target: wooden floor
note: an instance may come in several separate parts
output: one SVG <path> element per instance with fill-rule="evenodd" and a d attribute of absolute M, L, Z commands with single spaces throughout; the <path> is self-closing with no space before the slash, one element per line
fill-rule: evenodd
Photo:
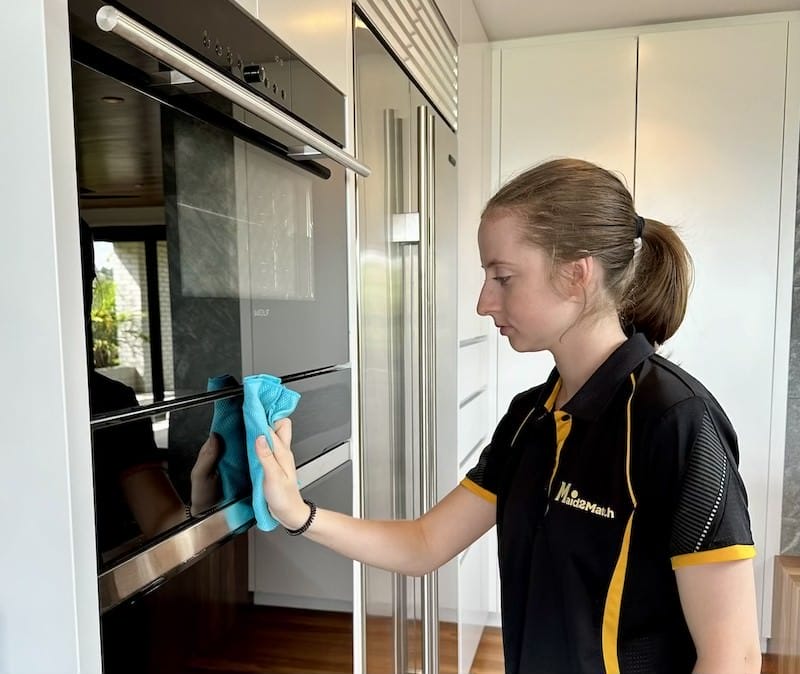
<path fill-rule="evenodd" d="M 185 674 L 207 674 L 214 673 L 237 674 L 349 674 L 353 671 L 352 648 L 352 615 L 344 613 L 265 607 L 253 607 L 241 613 L 238 630 L 222 643 L 210 645 L 206 654 L 195 657 Z"/>
<path fill-rule="evenodd" d="M 185 674 L 351 674 L 353 670 L 352 649 L 352 623 L 350 614 L 265 607 L 253 607 L 242 613 L 239 629 L 222 643 L 209 645 L 206 654 L 195 657 Z M 392 674 L 389 670 L 391 647 L 391 624 L 385 618 L 368 623 L 368 643 L 372 649 L 368 654 L 367 671 L 371 674 Z M 470 674 L 504 674 L 500 629 L 488 627 L 484 631 Z M 454 625 L 444 623 L 440 639 L 440 671 L 444 674 L 456 673 L 457 668 Z M 763 674 L 776 674 L 778 670 L 774 656 L 764 656 Z M 416 648 L 411 644 L 412 658 Z"/>

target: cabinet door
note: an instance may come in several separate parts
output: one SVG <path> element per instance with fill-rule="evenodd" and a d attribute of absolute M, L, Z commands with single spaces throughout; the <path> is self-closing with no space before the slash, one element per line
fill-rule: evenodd
<path fill-rule="evenodd" d="M 345 94 L 351 94 L 352 49 L 351 30 L 352 9 L 350 0 L 308 0 L 301 2 L 282 0 L 278 1 L 258 2 L 258 18 L 314 68 Z M 253 0 L 238 0 L 245 7 L 253 5 Z"/>
<path fill-rule="evenodd" d="M 685 322 L 661 351 L 701 380 L 718 399 L 731 419 L 739 437 L 742 475 L 748 489 L 754 538 L 759 554 L 755 561 L 759 597 L 762 593 L 764 567 L 771 555 L 765 548 L 766 509 L 775 327 L 787 26 L 786 21 L 649 34 L 640 36 L 636 174 L 636 205 L 640 213 L 678 227 L 695 262 L 695 281 Z"/>
<path fill-rule="evenodd" d="M 500 107 L 499 180 L 502 184 L 515 174 L 534 164 L 557 157 L 569 156 L 589 160 L 620 174 L 632 190 L 634 174 L 636 95 L 636 37 L 627 36 L 552 43 L 544 42 L 503 49 L 500 55 Z M 511 349 L 506 339 L 500 337 L 498 351 L 498 414 L 504 413 L 513 395 L 544 381 L 554 364 L 549 353 L 519 354 Z"/>

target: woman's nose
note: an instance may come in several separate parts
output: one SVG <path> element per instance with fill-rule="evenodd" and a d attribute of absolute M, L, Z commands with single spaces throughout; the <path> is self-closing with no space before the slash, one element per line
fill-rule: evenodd
<path fill-rule="evenodd" d="M 485 281 L 480 291 L 476 308 L 479 316 L 488 316 L 492 308 L 492 301 L 491 294 Z"/>

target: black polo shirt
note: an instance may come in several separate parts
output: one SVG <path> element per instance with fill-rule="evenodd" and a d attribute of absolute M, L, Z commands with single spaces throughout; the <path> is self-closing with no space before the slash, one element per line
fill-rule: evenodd
<path fill-rule="evenodd" d="M 754 557 L 745 489 L 738 473 L 738 447 L 733 427 L 715 399 L 698 381 L 656 353 L 642 335 L 635 334 L 616 350 L 561 410 L 552 410 L 561 381 L 555 369 L 546 383 L 516 396 L 479 460 L 461 485 L 497 504 L 497 532 L 502 591 L 502 621 L 507 674 L 689 674 L 697 657 L 681 610 L 674 571 L 681 566 Z"/>

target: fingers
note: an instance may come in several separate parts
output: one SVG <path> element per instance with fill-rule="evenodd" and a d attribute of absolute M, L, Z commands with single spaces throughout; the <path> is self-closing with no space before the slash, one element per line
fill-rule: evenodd
<path fill-rule="evenodd" d="M 291 423 L 287 418 L 275 423 L 275 430 L 269 429 L 271 448 L 264 435 L 257 436 L 255 448 L 256 454 L 267 476 L 282 477 L 293 483 L 296 481 L 296 473 L 294 457 L 290 447 L 291 437 Z M 279 475 L 276 470 L 280 471 Z"/>
<path fill-rule="evenodd" d="M 255 444 L 255 452 L 264 470 L 263 483 L 264 495 L 271 513 L 281 523 L 292 522 L 296 519 L 293 515 L 305 508 L 298 487 L 292 452 L 286 441 L 291 439 L 291 425 L 276 423 L 276 431 L 269 429 L 272 450 L 264 435 L 257 436 Z"/>
<path fill-rule="evenodd" d="M 276 422 L 274 426 L 275 432 L 287 448 L 291 448 L 292 432 L 292 421 L 287 417 Z"/>
<path fill-rule="evenodd" d="M 273 472 L 278 466 L 272 451 L 269 446 L 264 435 L 260 435 L 256 438 L 255 445 L 255 452 L 265 471 L 266 472 Z"/>
<path fill-rule="evenodd" d="M 292 434 L 291 423 L 288 418 L 275 423 L 275 430 L 270 431 L 271 435 L 273 454 L 276 460 L 284 470 L 288 478 L 292 480 L 296 479 L 295 463 L 293 454 L 290 446 Z"/>

